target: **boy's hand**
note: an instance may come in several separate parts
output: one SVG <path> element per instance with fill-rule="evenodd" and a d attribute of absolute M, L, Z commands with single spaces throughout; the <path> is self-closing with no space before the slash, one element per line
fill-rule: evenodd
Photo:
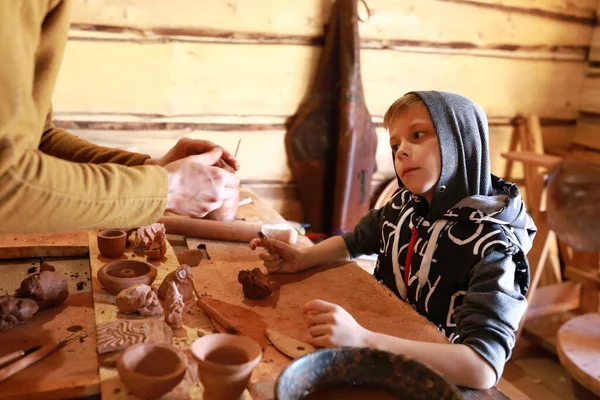
<path fill-rule="evenodd" d="M 300 271 L 298 263 L 300 256 L 300 251 L 290 245 L 278 240 L 270 238 L 269 241 L 276 253 L 271 254 L 265 249 L 259 254 L 259 258 L 264 261 L 264 265 L 267 269 L 269 273 L 295 273 Z M 258 247 L 264 247 L 264 245 L 260 238 L 255 238 L 248 244 L 253 251 Z"/>
<path fill-rule="evenodd" d="M 304 314 L 309 314 L 307 323 L 310 333 L 313 338 L 313 345 L 324 347 L 339 347 L 343 346 L 360 347 L 367 347 L 367 338 L 370 332 L 357 323 L 355 319 L 344 309 L 338 305 L 316 299 L 310 301 L 304 305 L 303 310 Z"/>

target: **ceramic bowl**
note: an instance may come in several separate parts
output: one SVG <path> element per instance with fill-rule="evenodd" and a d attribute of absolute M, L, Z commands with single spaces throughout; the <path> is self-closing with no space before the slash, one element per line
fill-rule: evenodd
<path fill-rule="evenodd" d="M 97 240 L 98 248 L 102 256 L 109 258 L 118 258 L 122 256 L 126 248 L 127 240 L 127 233 L 123 230 L 104 230 L 97 234 Z"/>
<path fill-rule="evenodd" d="M 224 400 L 239 399 L 247 386 L 253 370 L 262 358 L 262 350 L 259 344 L 248 337 L 222 333 L 217 333 L 204 336 L 194 341 L 191 347 L 191 351 L 198 363 L 198 374 L 204 388 L 204 398 L 214 400 Z"/>
<path fill-rule="evenodd" d="M 147 399 L 159 397 L 170 391 L 182 381 L 187 369 L 187 364 L 184 355 L 172 346 L 165 344 L 140 343 L 131 346 L 124 350 L 117 362 L 117 368 L 120 378 L 129 391 L 140 398 Z"/>
<path fill-rule="evenodd" d="M 368 348 L 357 348 L 343 347 L 317 350 L 293 361 L 279 376 L 276 383 L 276 400 L 300 400 L 312 393 L 314 398 L 325 398 L 330 396 L 314 397 L 320 391 L 329 389 L 346 390 L 356 389 L 362 386 L 364 390 L 381 391 L 390 398 L 415 399 L 450 399 L 463 399 L 456 387 L 424 364 L 405 356 Z M 376 398 L 387 398 L 385 395 Z"/>
<path fill-rule="evenodd" d="M 123 290 L 135 284 L 145 284 L 149 286 L 153 283 L 157 275 L 157 271 L 154 266 L 144 261 L 138 260 L 116 260 L 105 265 L 97 272 L 98 279 L 107 292 L 111 294 L 116 295 Z"/>

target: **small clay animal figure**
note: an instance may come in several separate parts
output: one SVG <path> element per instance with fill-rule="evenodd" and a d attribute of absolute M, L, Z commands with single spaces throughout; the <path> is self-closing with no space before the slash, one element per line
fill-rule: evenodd
<path fill-rule="evenodd" d="M 116 297 L 116 304 L 120 311 L 127 313 L 132 313 L 137 312 L 143 316 L 158 316 L 163 314 L 163 309 L 158 299 L 157 295 L 150 286 L 143 284 L 136 284 L 126 289 L 122 290 Z"/>
<path fill-rule="evenodd" d="M 183 298 L 179 291 L 176 283 L 172 281 L 168 287 L 165 302 L 166 313 L 165 314 L 165 322 L 173 329 L 180 329 L 182 326 L 182 314 L 184 306 Z"/>
<path fill-rule="evenodd" d="M 254 268 L 252 271 L 248 270 L 241 270 L 238 274 L 238 282 L 242 284 L 244 296 L 249 299 L 257 300 L 265 298 L 271 295 L 272 291 L 272 287 L 267 275 L 263 274 L 259 268 Z"/>
<path fill-rule="evenodd" d="M 46 263 L 42 263 L 40 267 L 40 272 L 30 276 L 22 281 L 16 297 L 23 298 L 30 298 L 36 302 L 40 309 L 44 309 L 55 306 L 61 303 L 68 297 L 69 293 L 66 278 L 63 274 L 55 271 L 54 267 Z"/>
<path fill-rule="evenodd" d="M 155 223 L 150 225 L 139 227 L 133 240 L 133 247 L 137 252 L 141 252 L 150 259 L 162 259 L 166 253 L 167 247 L 165 226 L 161 223 Z"/>
<path fill-rule="evenodd" d="M 26 298 L 22 299 L 11 296 L 5 295 L 0 297 L 0 332 L 11 328 L 32 318 L 39 308 L 38 304 L 33 300 Z"/>
<path fill-rule="evenodd" d="M 176 270 L 171 272 L 165 277 L 158 290 L 158 296 L 165 301 L 168 288 L 172 282 L 176 283 L 184 301 L 190 300 L 194 298 L 193 277 L 191 268 L 186 264 L 181 264 Z"/>

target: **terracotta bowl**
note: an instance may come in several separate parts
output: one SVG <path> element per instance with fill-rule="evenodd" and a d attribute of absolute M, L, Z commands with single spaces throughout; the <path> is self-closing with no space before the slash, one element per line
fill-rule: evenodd
<path fill-rule="evenodd" d="M 391 399 L 436 400 L 441 399 L 456 400 L 463 399 L 456 387 L 424 364 L 405 356 L 368 348 L 357 348 L 343 347 L 317 350 L 293 361 L 286 368 L 277 379 L 275 392 L 277 400 L 298 400 L 306 398 L 316 399 L 327 398 L 360 398 L 360 390 L 368 391 L 369 395 L 364 398 Z"/>
<path fill-rule="evenodd" d="M 111 294 L 116 295 L 121 291 L 135 284 L 145 284 L 150 286 L 156 278 L 157 274 L 156 268 L 152 265 L 144 261 L 138 260 L 117 260 L 104 265 L 98 272 L 98 279 L 103 287 Z"/>
<path fill-rule="evenodd" d="M 97 236 L 97 241 L 99 250 L 102 256 L 109 258 L 118 258 L 122 256 L 126 248 L 127 240 L 127 233 L 123 230 L 102 230 Z"/>
<path fill-rule="evenodd" d="M 187 369 L 187 364 L 184 355 L 173 347 L 166 344 L 141 343 L 128 347 L 122 354 L 117 362 L 117 370 L 122 381 L 129 391 L 140 398 L 147 399 L 159 397 L 170 391 L 182 381 Z"/>
<path fill-rule="evenodd" d="M 198 374 L 204 388 L 204 400 L 225 400 L 240 399 L 250 379 L 253 370 L 262 358 L 262 349 L 255 341 L 247 337 L 222 333 L 207 335 L 195 340 L 191 346 L 191 350 L 198 364 Z"/>

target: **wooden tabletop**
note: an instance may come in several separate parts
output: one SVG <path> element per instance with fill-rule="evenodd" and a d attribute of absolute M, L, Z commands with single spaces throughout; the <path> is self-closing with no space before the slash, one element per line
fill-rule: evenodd
<path fill-rule="evenodd" d="M 210 257 L 193 270 L 194 279 L 202 295 L 208 297 L 212 304 L 235 323 L 245 335 L 252 337 L 265 348 L 263 360 L 254 372 L 246 399 L 272 399 L 275 380 L 282 370 L 291 360 L 268 344 L 264 335 L 264 328 L 268 327 L 305 341 L 309 338 L 300 308 L 305 301 L 317 297 L 342 305 L 362 324 L 371 329 L 408 338 L 442 343 L 447 341 L 431 323 L 353 263 L 336 266 L 324 266 L 295 275 L 273 275 L 277 290 L 270 298 L 262 302 L 245 300 L 237 278 L 237 271 L 262 266 L 257 254 L 249 249 L 248 244 L 188 238 L 187 245 L 194 249 L 200 244 L 204 244 Z M 0 384 L 0 399 L 15 398 L 81 397 L 101 393 L 103 399 L 128 398 L 127 392 L 115 371 L 96 355 L 95 324 L 126 317 L 117 313 L 113 297 L 103 290 L 95 278 L 95 273 L 106 261 L 100 257 L 94 244 L 95 238 L 93 231 L 90 235 L 89 259 L 69 260 L 54 259 L 49 261 L 69 275 L 71 295 L 64 304 L 56 308 L 38 313 L 27 323 L 0 334 L 0 356 L 15 350 L 26 348 L 42 337 L 62 338 L 67 328 L 75 324 L 83 325 L 90 333 L 89 338 L 53 354 Z M 184 381 L 164 398 L 200 398 L 202 390 L 189 346 L 198 336 L 211 333 L 214 328 L 212 322 L 190 301 L 185 308 L 183 333 L 174 336 L 172 344 L 186 352 L 189 366 Z M 0 294 L 12 294 L 37 261 L 21 261 L 0 265 Z M 250 191 L 242 190 L 241 197 L 251 197 L 254 202 L 239 208 L 238 217 L 246 220 L 275 222 L 283 220 L 272 208 Z M 486 391 L 460 389 L 465 399 L 508 399 L 500 390 L 494 388 Z M 167 257 L 158 263 L 159 277 L 154 285 L 158 285 L 166 273 L 177 266 L 174 249 L 170 245 Z M 300 237 L 298 246 L 311 246 L 309 239 Z M 511 391 L 512 398 L 526 398 L 516 391 Z M 45 247 L 43 257 L 50 253 Z M 82 241 L 79 232 L 76 243 Z M 31 376 L 37 377 L 32 385 Z M 510 385 L 502 385 L 512 390 Z"/>

